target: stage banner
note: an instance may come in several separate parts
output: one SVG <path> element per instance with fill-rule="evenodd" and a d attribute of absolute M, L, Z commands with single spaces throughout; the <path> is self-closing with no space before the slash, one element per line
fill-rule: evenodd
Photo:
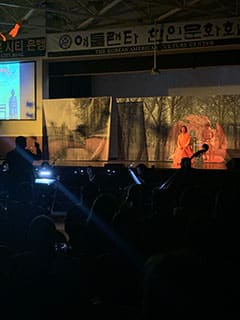
<path fill-rule="evenodd" d="M 231 50 L 235 48 L 239 48 L 240 40 L 240 29 L 239 18 L 230 17 L 222 19 L 212 19 L 201 21 L 192 21 L 169 23 L 165 24 L 158 22 L 153 25 L 131 26 L 123 28 L 114 28 L 106 30 L 90 30 L 65 33 L 52 33 L 47 35 L 47 57 L 88 56 L 109 56 L 113 55 L 124 56 L 134 55 L 149 52 L 156 50 L 162 54 L 186 52 L 187 51 L 196 52 L 212 49 Z"/>
<path fill-rule="evenodd" d="M 240 95 L 213 95 L 211 96 L 171 96 L 132 98 L 116 98 L 118 114 L 119 124 L 120 149 L 119 156 L 131 161 L 172 161 L 172 157 L 177 145 L 177 138 L 182 125 L 186 125 L 191 138 L 191 145 L 194 152 L 200 150 L 205 142 L 209 147 L 207 161 L 221 163 L 227 160 L 227 156 L 228 150 L 240 150 Z"/>
<path fill-rule="evenodd" d="M 98 97 L 95 98 L 61 99 L 49 99 L 43 100 L 43 128 L 44 150 L 44 157 L 54 162 L 58 160 L 63 161 L 67 160 L 106 161 L 108 160 L 109 148 L 110 120 L 112 101 L 112 97 Z"/>

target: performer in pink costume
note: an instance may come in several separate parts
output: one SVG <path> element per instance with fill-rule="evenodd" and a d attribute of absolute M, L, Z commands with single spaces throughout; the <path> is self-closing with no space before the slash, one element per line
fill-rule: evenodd
<path fill-rule="evenodd" d="M 182 158 L 189 157 L 189 158 L 193 155 L 193 151 L 190 144 L 191 142 L 191 137 L 188 132 L 187 128 L 184 124 L 181 128 L 181 131 L 179 135 L 178 136 L 177 143 L 177 147 L 173 155 L 173 165 L 176 166 L 180 165 L 181 161 Z"/>

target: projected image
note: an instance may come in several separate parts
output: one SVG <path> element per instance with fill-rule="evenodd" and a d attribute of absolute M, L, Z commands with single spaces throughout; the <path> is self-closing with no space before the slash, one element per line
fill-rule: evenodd
<path fill-rule="evenodd" d="M 0 120 L 35 120 L 36 116 L 35 105 L 35 66 L 34 62 L 8 62 L 4 63 L 0 63 Z"/>

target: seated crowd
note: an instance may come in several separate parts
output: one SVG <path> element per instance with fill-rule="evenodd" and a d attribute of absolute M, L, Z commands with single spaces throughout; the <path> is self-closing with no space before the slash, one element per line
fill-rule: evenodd
<path fill-rule="evenodd" d="M 34 313 L 41 314 L 46 318 L 54 317 L 72 319 L 85 314 L 84 319 L 92 319 L 98 316 L 103 316 L 107 319 L 121 319 L 126 316 L 132 319 L 148 320 L 173 315 L 182 315 L 193 316 L 233 314 L 238 313 L 239 253 L 238 247 L 239 237 L 239 219 L 236 213 L 239 195 L 239 183 L 234 175 L 223 174 L 214 181 L 213 175 L 203 178 L 203 172 L 186 168 L 174 171 L 166 181 L 165 176 L 156 176 L 154 169 L 148 170 L 142 167 L 134 171 L 140 182 L 131 181 L 124 187 L 117 190 L 101 183 L 92 176 L 93 167 L 88 169 L 90 179 L 82 186 L 79 201 L 70 205 L 62 222 L 63 228 L 59 229 L 54 215 L 45 202 L 41 203 L 29 195 L 34 193 L 29 183 L 20 183 L 14 197 L 5 192 L 1 202 L 0 223 L 0 249 L 1 307 L 6 309 L 9 315 L 30 314 Z"/>

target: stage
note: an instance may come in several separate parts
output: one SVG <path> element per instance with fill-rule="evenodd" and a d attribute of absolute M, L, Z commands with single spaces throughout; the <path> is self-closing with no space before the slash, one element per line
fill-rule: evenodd
<path fill-rule="evenodd" d="M 95 161 L 87 160 L 89 161 L 83 160 L 84 161 L 78 160 L 71 161 L 67 160 L 59 160 L 55 161 L 47 160 L 51 166 L 56 167 L 70 167 L 74 168 L 78 167 L 81 168 L 85 168 L 89 166 L 96 167 L 101 167 L 112 166 L 129 168 L 130 167 L 135 167 L 141 163 L 145 164 L 147 168 L 168 169 L 180 169 L 180 166 L 174 166 L 172 161 L 138 161 L 132 160 L 134 161 L 126 160 L 127 161 L 121 160 L 111 160 L 105 161 Z M 196 169 L 217 170 L 226 170 L 228 161 L 220 162 L 213 162 L 203 161 L 196 159 L 192 167 Z M 36 166 L 39 166 L 43 161 L 37 161 L 33 164 Z"/>

